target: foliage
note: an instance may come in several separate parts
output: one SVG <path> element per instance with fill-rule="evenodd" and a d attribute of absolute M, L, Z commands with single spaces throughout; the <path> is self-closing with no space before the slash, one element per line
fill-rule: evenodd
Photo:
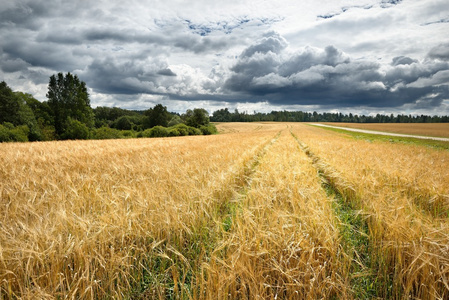
<path fill-rule="evenodd" d="M 176 128 L 172 127 L 167 130 L 169 130 L 168 135 L 169 136 L 173 137 L 176 136 L 181 136 L 181 134 L 179 130 Z"/>
<path fill-rule="evenodd" d="M 131 130 L 139 128 L 142 124 L 142 117 L 140 116 L 134 116 L 126 115 L 121 117 L 120 117 L 112 122 L 110 126 L 110 127 L 115 128 L 119 130 Z"/>
<path fill-rule="evenodd" d="M 176 125 L 182 123 L 182 119 L 178 115 L 174 115 L 168 124 L 168 127 L 171 127 Z"/>
<path fill-rule="evenodd" d="M 142 125 L 144 117 L 143 113 L 141 112 L 128 110 L 116 107 L 97 107 L 93 109 L 95 116 L 95 126 L 98 128 L 104 126 L 110 126 L 118 129 L 114 122 L 123 117 L 127 117 L 127 120 L 138 127 Z"/>
<path fill-rule="evenodd" d="M 183 116 L 186 125 L 197 128 L 209 124 L 209 116 L 208 112 L 204 109 L 200 108 L 196 108 L 192 110 L 188 109 L 186 112 Z"/>
<path fill-rule="evenodd" d="M 214 124 L 209 124 L 206 126 L 204 125 L 199 128 L 201 131 L 203 135 L 209 135 L 216 134 L 218 133 L 217 129 Z"/>
<path fill-rule="evenodd" d="M 143 124 L 145 129 L 146 128 L 151 128 L 155 126 L 160 126 L 167 127 L 168 125 L 169 120 L 171 120 L 171 116 L 166 107 L 161 104 L 158 104 L 154 106 L 154 107 L 147 110 L 144 113 L 146 117 Z"/>
<path fill-rule="evenodd" d="M 146 130 L 142 132 L 141 136 L 144 137 L 150 138 L 159 137 L 167 137 L 169 134 L 169 130 L 165 127 L 160 126 L 156 126 L 150 129 L 146 129 Z"/>
<path fill-rule="evenodd" d="M 34 141 L 42 139 L 42 133 L 34 114 L 28 103 L 32 99 L 36 100 L 31 95 L 18 92 L 14 93 L 7 85 L 5 82 L 0 82 L 0 123 L 9 122 L 16 126 L 22 125 L 26 125 L 28 128 L 27 140 Z"/>
<path fill-rule="evenodd" d="M 33 98 L 30 94 L 25 94 L 20 92 L 16 92 L 15 95 L 19 104 L 18 117 L 18 124 L 23 124 L 28 126 L 29 130 L 28 139 L 31 141 L 38 141 L 43 139 L 42 129 L 39 125 L 34 112 L 28 103 L 35 104 L 37 100 Z"/>
<path fill-rule="evenodd" d="M 107 126 L 96 129 L 94 129 L 93 132 L 92 138 L 95 139 L 117 139 L 122 138 L 122 132 L 119 130 L 113 128 L 105 127 Z"/>
<path fill-rule="evenodd" d="M 6 122 L 4 124 L 0 124 L 0 142 L 27 142 L 28 140 L 29 131 L 30 131 L 27 125 L 22 125 L 15 127 L 12 123 Z"/>
<path fill-rule="evenodd" d="M 68 121 L 69 118 L 77 121 L 89 128 L 94 127 L 94 114 L 92 109 L 90 106 L 90 101 L 85 82 L 79 80 L 77 75 L 58 73 L 57 76 L 53 75 L 50 78 L 47 96 L 53 119 L 56 135 L 60 137 L 65 137 L 70 136 L 76 132 L 80 133 L 85 130 L 79 131 L 80 127 L 66 134 L 66 131 L 71 130 L 66 127 L 70 124 L 79 124 Z"/>
<path fill-rule="evenodd" d="M 73 140 L 88 139 L 90 134 L 89 129 L 85 124 L 75 119 L 73 119 L 69 117 L 66 122 L 65 127 L 66 128 L 64 132 L 61 137 L 63 139 L 69 139 Z"/>
<path fill-rule="evenodd" d="M 3 80 L 0 84 L 0 124 L 5 122 L 9 122 L 15 124 L 17 123 L 17 116 L 20 106 L 13 92 L 10 87 Z"/>
<path fill-rule="evenodd" d="M 194 127 L 188 126 L 185 124 L 181 123 L 174 126 L 172 128 L 177 130 L 179 132 L 180 136 L 195 135 L 200 135 L 203 133 L 199 129 Z"/>
<path fill-rule="evenodd" d="M 236 109 L 232 114 L 227 107 L 213 112 L 211 119 L 212 122 L 258 122 L 263 121 L 286 122 L 340 122 L 363 123 L 420 123 L 443 122 L 449 122 L 449 116 L 429 116 L 423 115 L 417 116 L 405 115 L 399 114 L 395 116 L 393 114 L 387 115 L 378 114 L 374 116 L 368 116 L 349 113 L 350 114 L 334 113 L 326 113 L 295 111 L 272 111 L 269 113 L 260 113 L 255 112 L 252 114 L 245 112 L 241 113 Z"/>
<path fill-rule="evenodd" d="M 179 132 L 179 136 L 185 136 L 189 135 L 189 130 L 188 126 L 182 123 L 180 123 L 170 128 L 177 130 L 175 131 Z"/>
<path fill-rule="evenodd" d="M 148 130 L 150 131 L 150 137 L 167 137 L 168 135 L 168 129 L 166 127 L 160 126 L 156 126 Z"/>
<path fill-rule="evenodd" d="M 122 136 L 125 138 L 136 138 L 137 136 L 137 132 L 133 130 L 124 130 L 120 131 Z"/>

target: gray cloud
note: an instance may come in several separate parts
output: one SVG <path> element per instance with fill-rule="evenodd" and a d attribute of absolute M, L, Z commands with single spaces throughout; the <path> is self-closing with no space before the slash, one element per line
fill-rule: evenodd
<path fill-rule="evenodd" d="M 449 43 L 444 43 L 446 44 L 441 44 L 437 46 L 432 48 L 428 54 L 428 56 L 432 59 L 437 59 L 449 61 Z"/>
<path fill-rule="evenodd" d="M 293 53 L 288 53 L 284 47 L 276 47 L 272 45 L 281 45 L 283 40 L 280 36 L 273 35 L 268 38 L 264 38 L 254 45 L 244 50 L 238 61 L 232 69 L 232 73 L 225 83 L 225 87 L 231 92 L 239 93 L 250 101 L 260 101 L 264 99 L 273 104 L 280 104 L 284 105 L 293 104 L 349 107 L 356 106 L 379 107 L 398 107 L 409 103 L 424 102 L 428 105 L 440 105 L 444 99 L 449 99 L 448 87 L 449 81 L 448 64 L 432 60 L 421 63 L 411 58 L 403 56 L 394 58 L 390 68 L 386 73 L 381 71 L 381 65 L 375 62 L 359 60 L 352 60 L 341 51 L 331 45 L 323 49 L 307 47 L 300 51 Z M 435 53 L 440 53 L 433 49 L 429 55 L 435 57 Z M 253 49 L 263 49 L 258 52 Z"/>
<path fill-rule="evenodd" d="M 177 76 L 176 73 L 175 73 L 171 70 L 168 68 L 164 69 L 163 69 L 157 72 L 157 74 L 165 76 Z"/>
<path fill-rule="evenodd" d="M 20 58 L 12 59 L 5 59 L 7 58 L 1 60 L 4 62 L 1 65 L 2 72 L 3 71 L 7 73 L 10 73 L 27 70 L 30 65 L 21 59 Z"/>
<path fill-rule="evenodd" d="M 393 59 L 391 64 L 392 66 L 405 65 L 409 65 L 418 61 L 409 57 L 403 56 L 399 56 L 394 58 Z"/>

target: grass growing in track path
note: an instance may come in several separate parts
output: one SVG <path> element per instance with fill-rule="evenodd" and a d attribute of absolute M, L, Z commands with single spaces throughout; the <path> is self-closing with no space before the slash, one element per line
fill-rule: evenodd
<path fill-rule="evenodd" d="M 347 196 L 340 192 L 338 187 L 334 184 L 331 177 L 326 175 L 326 171 L 320 164 L 320 158 L 311 153 L 306 144 L 301 142 L 293 132 L 290 132 L 303 151 L 308 155 L 322 180 L 322 186 L 328 196 L 334 199 L 333 204 L 333 208 L 336 215 L 340 222 L 339 229 L 341 240 L 341 244 L 345 253 L 351 261 L 349 274 L 351 274 L 350 282 L 352 290 L 356 299 L 369 299 L 376 296 L 376 291 L 375 272 L 371 267 L 373 263 L 370 256 L 370 248 L 368 226 L 355 206 Z"/>

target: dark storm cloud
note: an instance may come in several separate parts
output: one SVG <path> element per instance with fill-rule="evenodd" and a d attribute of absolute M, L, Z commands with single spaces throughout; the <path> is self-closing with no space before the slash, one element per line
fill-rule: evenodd
<path fill-rule="evenodd" d="M 150 93 L 156 93 L 152 83 L 155 79 L 155 72 L 147 67 L 143 64 L 132 60 L 123 62 L 110 58 L 108 58 L 95 60 L 90 64 L 84 77 L 90 84 L 92 88 L 101 92 L 111 94 L 127 94 Z"/>
<path fill-rule="evenodd" d="M 243 51 L 238 61 L 232 69 L 232 73 L 226 81 L 225 86 L 230 92 L 238 93 L 251 101 L 267 100 L 272 104 L 286 105 L 293 104 L 350 107 L 355 106 L 386 107 L 397 107 L 410 103 L 424 102 L 431 106 L 440 105 L 444 99 L 449 99 L 448 86 L 449 82 L 448 63 L 434 60 L 427 60 L 421 63 L 414 59 L 403 56 L 394 58 L 390 68 L 386 73 L 381 70 L 381 65 L 375 62 L 352 60 L 342 52 L 332 46 L 321 49 L 307 47 L 297 53 L 289 53 L 285 50 L 284 41 L 279 35 L 273 35 L 264 39 Z M 429 57 L 436 58 L 445 58 L 446 53 L 442 47 L 436 47 L 429 53 Z"/>
<path fill-rule="evenodd" d="M 67 69 L 71 70 L 76 68 L 78 64 L 76 58 L 73 56 L 70 48 L 62 47 L 55 47 L 46 43 L 40 43 L 30 40 L 25 42 L 19 37 L 15 37 L 9 36 L 7 40 L 5 40 L 2 49 L 3 55 L 9 60 L 20 60 L 31 66 L 40 67 L 44 67 L 57 70 L 60 69 L 67 70 Z M 5 62 L 1 62 L 1 67 L 4 68 Z"/>
<path fill-rule="evenodd" d="M 229 43 L 230 38 L 205 37 L 199 36 L 190 32 L 180 32 L 175 28 L 167 28 L 161 33 L 153 33 L 146 30 L 124 29 L 120 28 L 108 27 L 106 28 L 96 28 L 74 29 L 63 32 L 50 32 L 38 35 L 38 41 L 45 43 L 48 42 L 63 45 L 99 44 L 103 43 L 134 44 L 139 44 L 143 46 L 147 46 L 154 45 L 158 47 L 174 47 L 195 53 L 203 53 L 209 51 L 217 51 L 226 48 Z"/>
<path fill-rule="evenodd" d="M 7 73 L 11 73 L 19 71 L 23 71 L 27 70 L 30 65 L 21 59 L 15 58 L 17 59 L 2 59 L 1 70 Z"/>
<path fill-rule="evenodd" d="M 43 18 L 49 15 L 49 11 L 51 10 L 51 5 L 47 6 L 39 1 L 33 1 L 35 2 L 25 3 L 18 2 L 10 7 L 6 7 L 4 10 L 0 11 L 0 24 L 3 26 L 16 26 L 26 28 L 34 31 L 41 27 L 44 22 Z"/>

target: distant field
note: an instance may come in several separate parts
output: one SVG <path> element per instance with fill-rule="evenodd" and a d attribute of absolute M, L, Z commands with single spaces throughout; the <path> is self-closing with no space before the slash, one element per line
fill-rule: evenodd
<path fill-rule="evenodd" d="M 377 299 L 449 299 L 449 151 L 430 148 L 425 146 L 348 138 L 346 134 L 297 123 L 222 123 L 217 125 L 221 134 L 210 136 L 192 136 L 168 138 L 0 144 L 0 299 Z"/>
<path fill-rule="evenodd" d="M 440 137 L 449 137 L 449 123 L 349 123 L 327 122 L 322 123 L 324 124 L 345 127 L 372 130 L 388 132 L 405 134 L 418 135 Z"/>

